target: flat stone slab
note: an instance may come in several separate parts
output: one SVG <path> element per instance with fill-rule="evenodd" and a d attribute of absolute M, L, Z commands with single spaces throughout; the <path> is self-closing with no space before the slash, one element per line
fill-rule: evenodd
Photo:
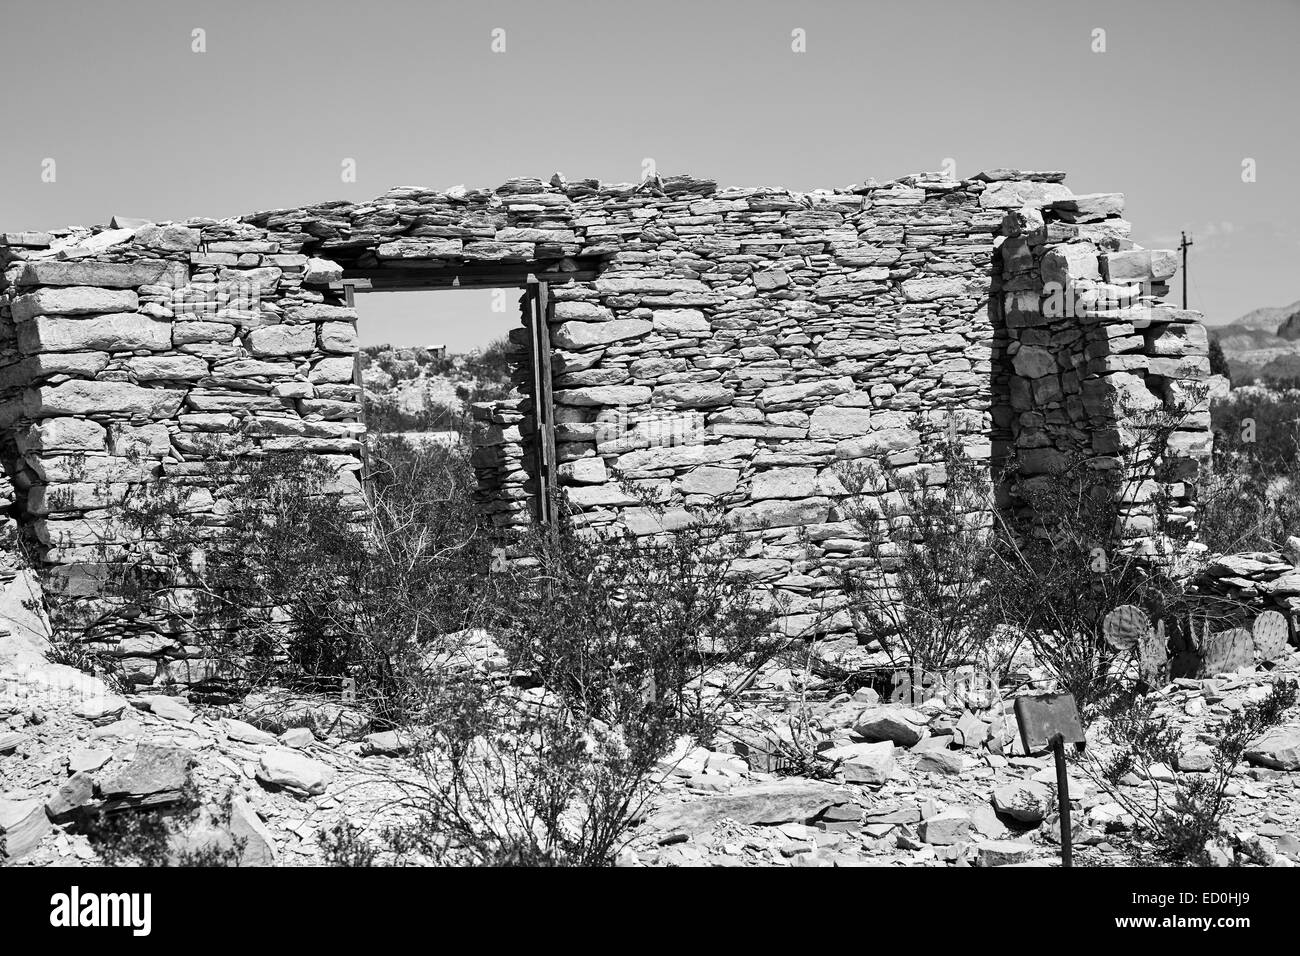
<path fill-rule="evenodd" d="M 0 852 L 0 860 L 15 860 L 32 851 L 52 828 L 41 800 L 34 799 L 16 800 L 0 799 L 0 843 L 4 844 Z"/>
<path fill-rule="evenodd" d="M 100 780 L 100 791 L 106 797 L 140 798 L 173 793 L 178 794 L 188 781 L 190 768 L 194 761 L 193 755 L 183 748 L 143 742 L 138 745 L 134 757 L 116 772 L 106 776 Z"/>
<path fill-rule="evenodd" d="M 1300 727 L 1274 727 L 1249 744 L 1244 756 L 1249 763 L 1275 769 L 1291 771 L 1300 770 Z"/>
<path fill-rule="evenodd" d="M 791 780 L 759 784 L 734 790 L 729 793 L 659 809 L 646 820 L 648 829 L 693 832 L 706 830 L 726 819 L 746 825 L 773 825 L 792 822 L 804 822 L 816 816 L 828 807 L 851 802 L 852 795 L 839 787 L 814 781 Z"/>

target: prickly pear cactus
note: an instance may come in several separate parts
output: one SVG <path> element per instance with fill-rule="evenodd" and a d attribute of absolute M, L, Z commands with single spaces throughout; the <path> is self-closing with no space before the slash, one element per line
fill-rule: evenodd
<path fill-rule="evenodd" d="M 1164 683 L 1168 675 L 1168 654 L 1167 641 L 1162 621 L 1153 632 L 1150 628 L 1137 639 L 1137 659 L 1141 678 L 1149 686 L 1154 687 Z"/>
<path fill-rule="evenodd" d="M 1253 639 L 1255 652 L 1262 661 L 1270 661 L 1276 659 L 1286 650 L 1289 633 L 1285 617 L 1277 611 L 1266 611 L 1257 617 L 1253 626 Z"/>
<path fill-rule="evenodd" d="M 1198 647 L 1202 662 L 1202 669 L 1205 675 L 1210 676 L 1221 673 L 1228 673 L 1254 664 L 1254 639 L 1250 631 L 1243 628 L 1235 628 L 1203 637 Z"/>
<path fill-rule="evenodd" d="M 1139 646 L 1142 639 L 1150 635 L 1152 630 L 1148 616 L 1139 608 L 1132 605 L 1120 605 L 1107 614 L 1103 620 L 1103 637 L 1115 649 L 1119 651 L 1131 650 Z"/>

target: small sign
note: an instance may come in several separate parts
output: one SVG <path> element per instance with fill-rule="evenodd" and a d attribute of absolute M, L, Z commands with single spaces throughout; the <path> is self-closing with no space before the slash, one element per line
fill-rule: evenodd
<path fill-rule="evenodd" d="M 1046 694 L 1037 696 L 1016 698 L 1015 713 L 1025 751 L 1031 754 L 1051 749 L 1053 753 L 1057 780 L 1057 791 L 1063 867 L 1072 867 L 1072 829 L 1070 817 L 1069 783 L 1064 746 L 1067 742 L 1080 745 L 1086 742 L 1075 700 L 1071 694 Z"/>
<path fill-rule="evenodd" d="M 1042 752 L 1052 748 L 1054 738 L 1060 734 L 1063 743 L 1083 744 L 1086 740 L 1075 701 L 1071 694 L 1044 694 L 1044 695 L 1017 697 L 1015 704 L 1015 713 L 1025 751 L 1030 754 Z"/>

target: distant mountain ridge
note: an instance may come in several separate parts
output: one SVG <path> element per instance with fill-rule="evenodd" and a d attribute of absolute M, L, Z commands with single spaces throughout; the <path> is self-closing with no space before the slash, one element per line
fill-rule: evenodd
<path fill-rule="evenodd" d="M 1207 328 L 1210 338 L 1219 343 L 1231 368 L 1234 382 L 1244 382 L 1254 378 L 1287 378 L 1300 376 L 1300 299 L 1288 305 L 1255 309 L 1228 324 Z"/>

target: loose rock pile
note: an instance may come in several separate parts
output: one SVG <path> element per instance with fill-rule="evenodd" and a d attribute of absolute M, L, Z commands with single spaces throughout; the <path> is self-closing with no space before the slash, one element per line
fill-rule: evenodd
<path fill-rule="evenodd" d="M 1023 754 L 1009 700 L 938 695 L 911 703 L 885 702 L 870 688 L 825 699 L 823 680 L 798 668 L 768 667 L 744 695 L 719 699 L 722 728 L 711 751 L 684 742 L 660 763 L 655 787 L 619 860 L 626 865 L 1051 865 L 1057 857 L 1052 759 Z M 108 850 L 84 825 L 100 810 L 123 815 L 176 810 L 191 793 L 227 810 L 207 813 L 170 848 L 174 854 L 215 847 L 242 865 L 316 865 L 326 860 L 322 836 L 343 822 L 378 830 L 404 821 L 402 781 L 420 780 L 408 761 L 410 731 L 372 732 L 365 715 L 334 702 L 267 690 L 234 707 L 193 707 L 181 696 L 114 694 L 99 681 L 60 665 L 0 663 L 0 830 L 7 864 L 96 865 Z M 1283 867 L 1300 861 L 1300 720 L 1293 710 L 1282 725 L 1253 742 L 1230 788 L 1229 830 L 1258 845 L 1266 862 Z M 1209 772 L 1218 727 L 1265 694 L 1268 681 L 1300 676 L 1300 655 L 1292 650 L 1263 668 L 1204 680 L 1180 679 L 1157 691 L 1157 719 L 1179 731 L 1186 748 L 1179 766 L 1141 768 L 1122 783 L 1140 797 L 1156 782 Z M 1099 864 L 1128 862 L 1126 839 L 1134 822 L 1113 799 L 1071 771 L 1077 853 Z M 807 776 L 791 775 L 771 755 L 810 727 L 817 738 Z M 500 659 L 487 635 L 467 634 L 463 666 L 489 674 L 500 672 Z M 541 690 L 502 689 L 502 699 L 527 710 L 541 701 Z"/>
<path fill-rule="evenodd" d="M 684 749 L 663 764 L 669 772 L 664 790 L 620 860 L 623 865 L 827 866 L 1058 865 L 1059 825 L 1054 794 L 1056 771 L 1051 757 L 1024 755 L 1009 700 L 978 716 L 936 698 L 915 707 L 878 704 L 868 692 L 810 706 L 829 746 L 818 754 L 835 771 L 827 781 L 776 776 L 766 771 L 745 743 L 723 742 L 716 751 Z M 1252 862 L 1284 867 L 1300 864 L 1300 718 L 1292 710 L 1288 722 L 1254 741 L 1230 786 L 1226 829 L 1259 850 Z M 1157 691 L 1156 719 L 1179 730 L 1187 751 L 1179 768 L 1152 767 L 1126 777 L 1121 786 L 1143 800 L 1154 784 L 1209 771 L 1217 727 L 1266 694 L 1268 681 L 1300 675 L 1300 653 L 1291 652 L 1269 672 L 1252 670 L 1225 678 L 1181 679 Z M 1092 865 L 1124 865 L 1133 861 L 1125 842 L 1135 822 L 1120 804 L 1072 766 L 1069 781 L 1076 856 Z M 785 706 L 774 704 L 771 714 L 752 706 L 734 714 L 742 738 L 754 739 L 780 729 L 790 718 Z M 1106 747 L 1106 742 L 1091 730 L 1089 747 Z M 1219 850 L 1218 863 L 1233 862 Z"/>

